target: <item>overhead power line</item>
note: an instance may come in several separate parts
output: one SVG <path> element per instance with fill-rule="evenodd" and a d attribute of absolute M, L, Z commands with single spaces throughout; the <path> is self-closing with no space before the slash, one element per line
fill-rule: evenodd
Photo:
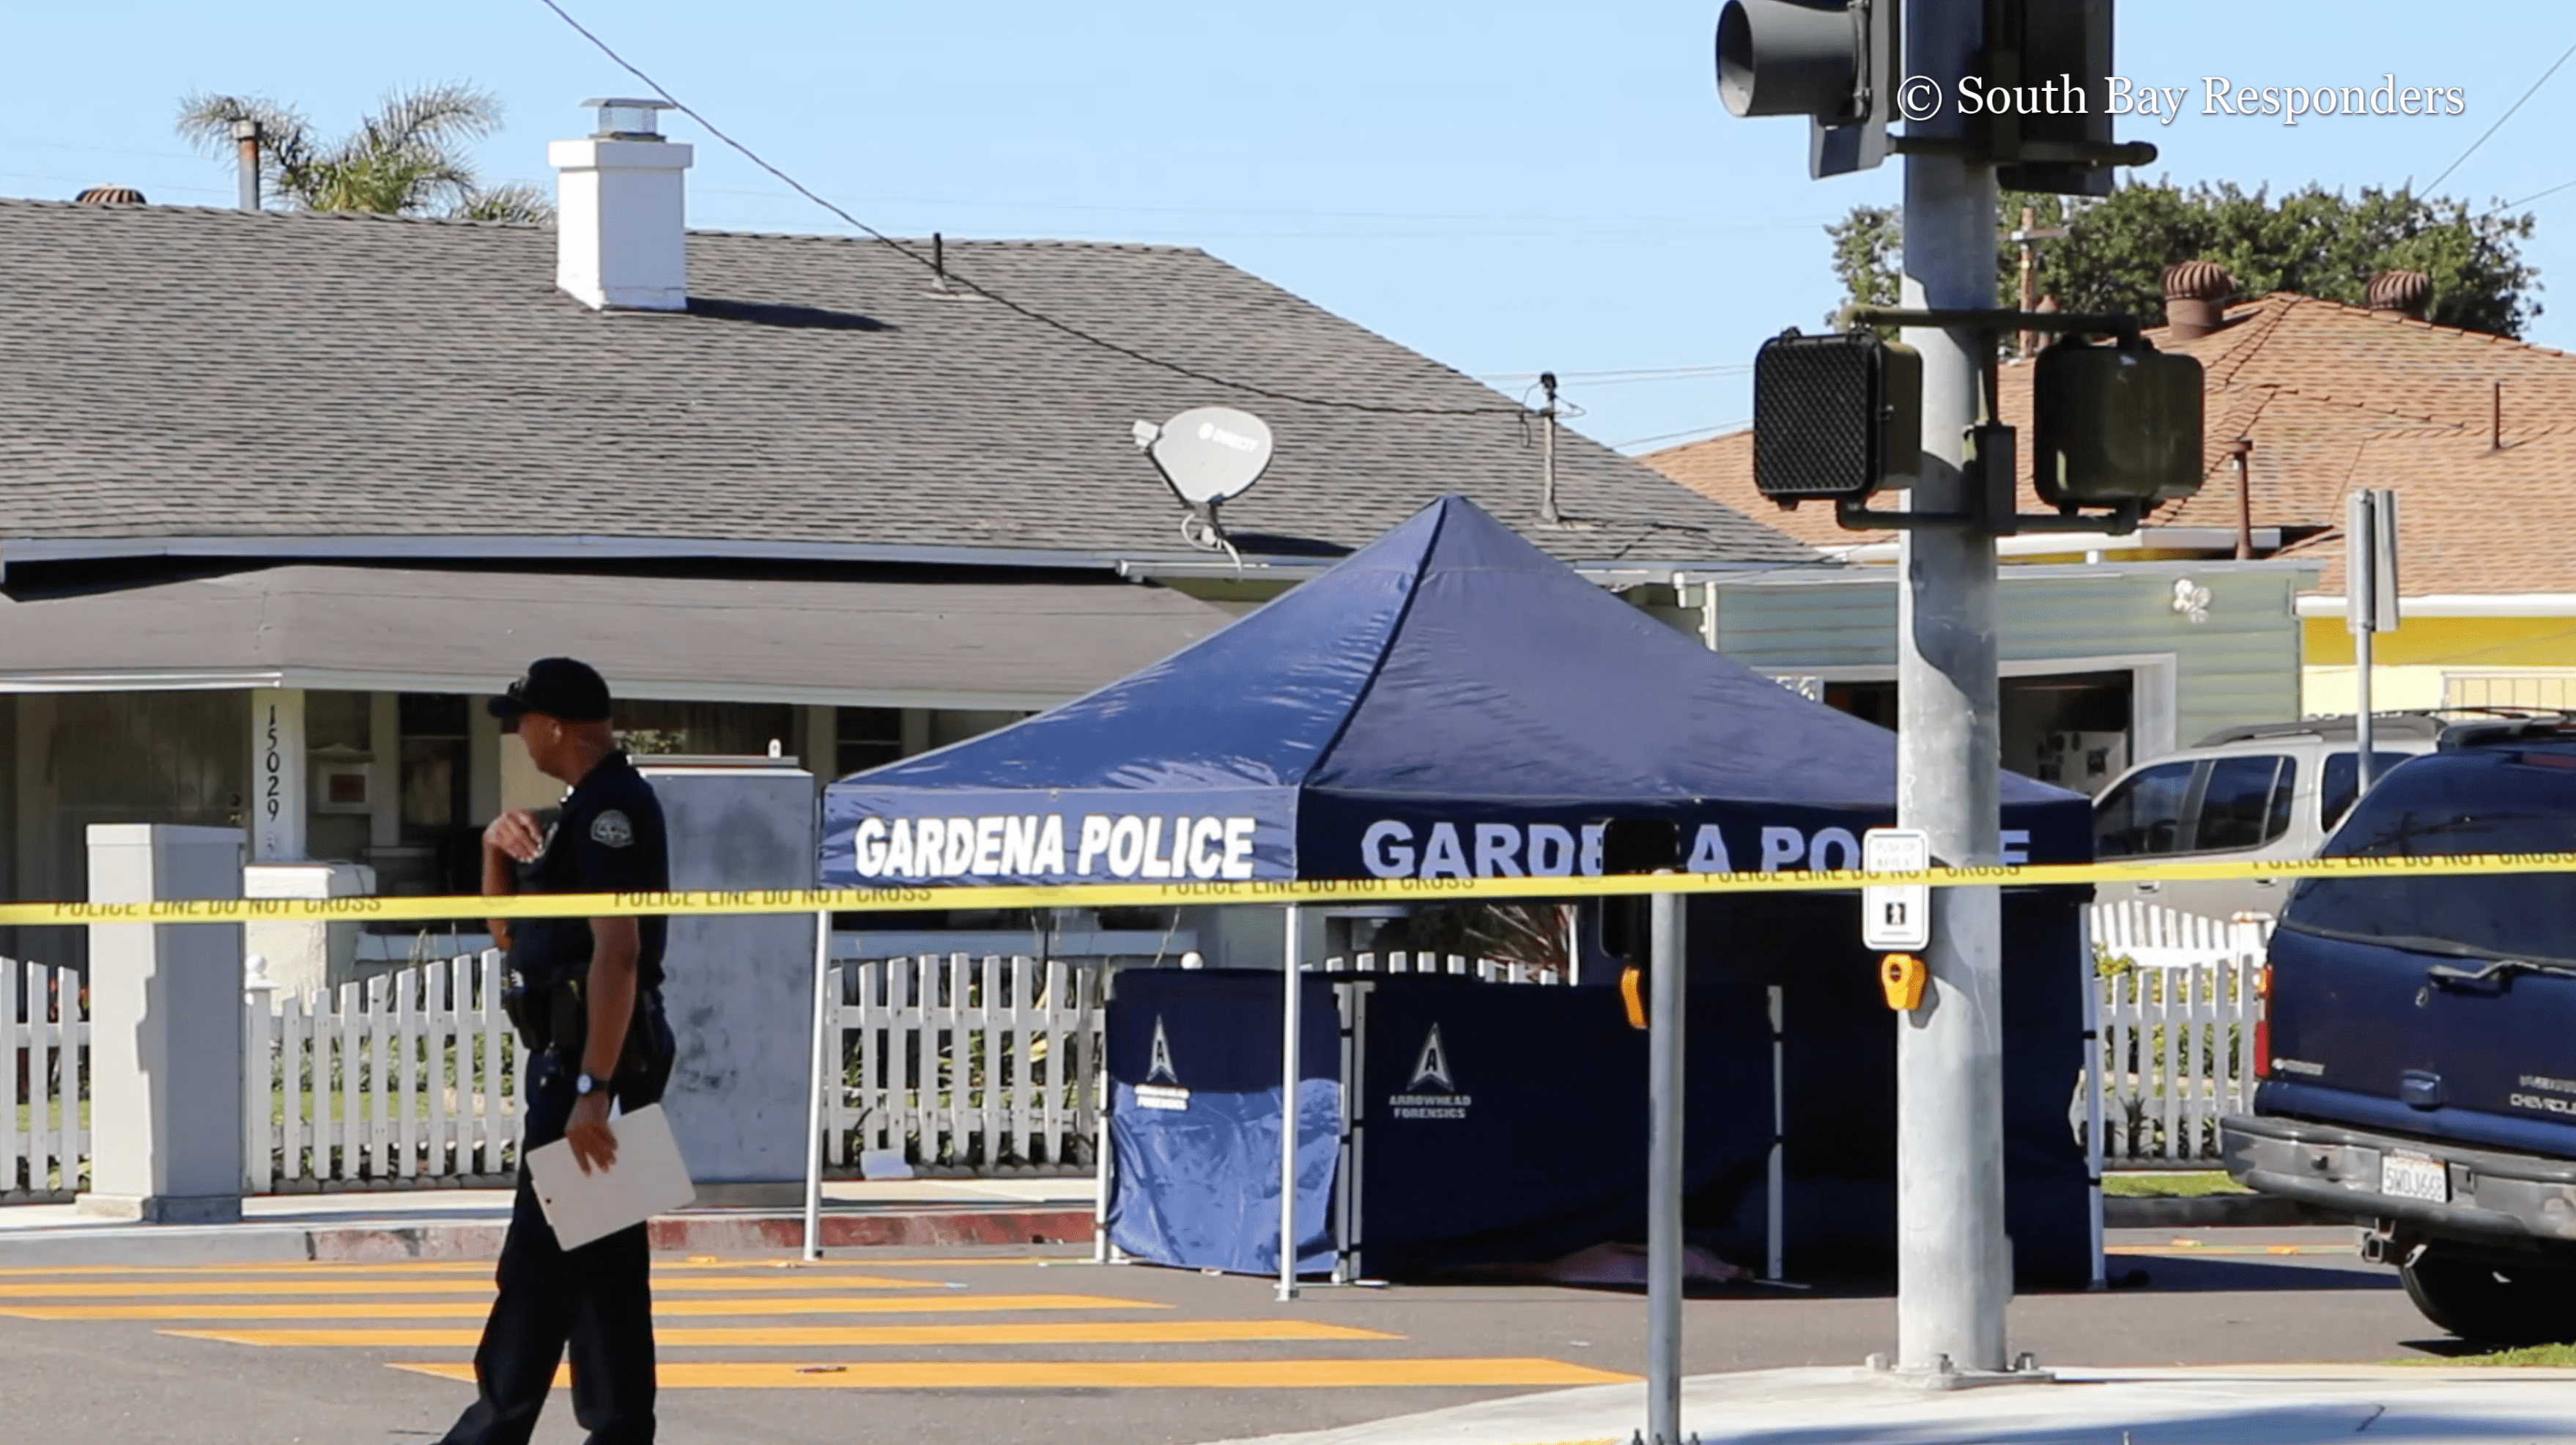
<path fill-rule="evenodd" d="M 2503 204 L 2486 213 L 2488 217 L 2495 216 L 2576 186 L 2576 180 L 2570 180 Z"/>
<path fill-rule="evenodd" d="M 1509 404 L 1465 407 L 1418 407 L 1303 395 L 1223 376 L 1121 343 L 1002 295 L 875 228 L 819 194 L 727 132 L 627 59 L 553 0 L 539 0 L 564 23 L 675 110 L 693 120 L 711 136 L 800 195 L 887 248 L 960 289 L 993 302 L 1018 315 L 1081 342 L 1137 362 L 1201 382 L 1296 405 L 1376 414 L 1456 416 L 1497 415 L 1524 416 L 1527 409 Z"/>
<path fill-rule="evenodd" d="M 1565 384 L 1606 385 L 1691 379 L 1746 374 L 1754 369 L 1750 363 L 1659 368 L 1648 368 L 1586 372 L 1561 371 L 1554 373 Z M 1536 379 L 1541 372 L 1481 375 L 1476 379 L 1495 385 L 1520 384 Z"/>
<path fill-rule="evenodd" d="M 1709 426 L 1625 440 L 1610 444 L 1617 450 L 1653 443 L 1708 436 L 1733 431 L 1751 424 L 1751 418 L 1745 418 Z"/>
<path fill-rule="evenodd" d="M 2576 44 L 2571 44 L 2517 101 L 2448 166 L 2422 189 L 2427 193 L 2433 192 L 2452 173 L 2492 137 L 2576 52 Z"/>

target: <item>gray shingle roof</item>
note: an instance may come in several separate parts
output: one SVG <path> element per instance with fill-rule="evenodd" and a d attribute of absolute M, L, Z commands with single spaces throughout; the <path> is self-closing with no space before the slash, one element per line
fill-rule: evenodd
<path fill-rule="evenodd" d="M 844 703 L 865 692 L 878 705 L 916 705 L 918 696 L 941 695 L 949 706 L 1016 708 L 1051 705 L 1115 681 L 1221 629 L 1231 614 L 1169 588 L 1129 584 L 1106 574 L 1057 574 L 1085 580 L 982 580 L 966 568 L 944 580 L 771 581 L 372 567 L 290 565 L 113 588 L 16 588 L 0 598 L 0 685 L 43 687 L 118 674 L 185 675 L 243 685 L 491 691 L 540 653 L 575 653 L 599 668 L 624 695 Z"/>
<path fill-rule="evenodd" d="M 1251 398 L 1123 358 L 979 300 L 935 297 L 922 270 L 877 244 L 834 238 L 695 232 L 688 238 L 693 308 L 688 314 L 595 313 L 554 289 L 554 234 L 525 226 L 0 200 L 0 541 L 91 538 L 587 536 L 763 544 L 819 542 L 1184 557 L 1177 506 L 1128 438 L 1128 423 L 1214 402 L 1256 410 L 1280 439 L 1271 475 L 1224 513 L 1234 532 L 1359 546 L 1443 492 L 1462 491 L 1568 560 L 1759 562 L 1814 559 L 1804 546 L 1571 433 L 1559 445 L 1562 508 L 1592 530 L 1538 528 L 1539 456 L 1517 416 L 1385 416 Z M 947 246 L 951 266 L 1004 294 L 1127 346 L 1285 392 L 1423 407 L 1494 407 L 1506 399 L 1454 372 L 1197 250 L 1081 243 L 970 242 Z"/>

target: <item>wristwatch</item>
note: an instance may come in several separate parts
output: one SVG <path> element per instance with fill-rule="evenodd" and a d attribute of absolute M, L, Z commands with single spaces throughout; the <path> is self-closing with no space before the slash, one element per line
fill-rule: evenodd
<path fill-rule="evenodd" d="M 576 1096 L 586 1097 L 594 1092 L 606 1089 L 609 1081 L 585 1071 L 578 1074 L 574 1082 Z"/>

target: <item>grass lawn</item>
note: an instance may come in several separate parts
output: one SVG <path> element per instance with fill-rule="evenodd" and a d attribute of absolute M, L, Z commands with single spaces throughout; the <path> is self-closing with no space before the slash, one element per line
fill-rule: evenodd
<path fill-rule="evenodd" d="M 2184 1173 L 2109 1173 L 2104 1178 L 2104 1191 L 2107 1196 L 2137 1198 L 2193 1198 L 2251 1193 L 2220 1170 Z"/>
<path fill-rule="evenodd" d="M 15 1109 L 18 1135 L 22 1140 L 29 1136 L 32 1119 L 31 1106 L 21 1102 Z M 61 1119 L 61 1100 L 51 1101 L 48 1112 L 47 1126 L 49 1130 L 59 1127 Z M 86 1099 L 79 1103 L 78 1122 L 81 1129 L 85 1130 L 89 1127 L 90 1105 Z"/>
<path fill-rule="evenodd" d="M 2576 1368 L 2576 1344 L 2553 1344 L 2525 1347 L 2483 1354 L 2444 1358 L 2413 1357 L 2401 1362 L 2406 1364 L 2440 1366 L 2542 1367 Z"/>

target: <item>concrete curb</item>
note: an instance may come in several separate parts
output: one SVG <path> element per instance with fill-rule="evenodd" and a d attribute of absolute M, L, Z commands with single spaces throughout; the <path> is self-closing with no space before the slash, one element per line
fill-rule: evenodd
<path fill-rule="evenodd" d="M 492 1259 L 499 1255 L 507 1218 L 486 1214 L 473 1217 L 262 1223 L 190 1227 L 122 1225 L 32 1229 L 0 1238 L 0 1267 L 95 1266 L 168 1267 L 265 1263 Z M 1090 1208 L 1005 1207 L 932 1207 L 826 1212 L 822 1218 L 824 1246 L 830 1248 L 1026 1245 L 1089 1241 L 1095 1220 Z M 649 1226 L 654 1251 L 734 1255 L 798 1250 L 803 1242 L 802 1214 L 770 1211 L 692 1211 L 656 1218 Z"/>
<path fill-rule="evenodd" d="M 1688 1377 L 1683 1383 L 1683 1432 L 1713 1439 L 1779 1441 L 1906 1441 L 1921 1445 L 1972 1445 L 1999 1440 L 2104 1441 L 2136 1436 L 2177 1445 L 2234 1445 L 2253 1438 L 2288 1445 L 2329 1445 L 2363 1433 L 2424 1443 L 2564 1439 L 2569 1372 L 2289 1365 L 2239 1369 L 2058 1369 L 2058 1382 L 1928 1393 L 1850 1368 L 1783 1369 Z M 1217 1445 L 1522 1445 L 1626 1442 L 1645 1413 L 1641 1382 L 1518 1395 L 1326 1430 L 1236 1438 Z"/>
<path fill-rule="evenodd" d="M 2105 1228 L 2173 1229 L 2294 1227 L 2353 1224 L 2354 1219 L 2273 1195 L 2247 1194 L 2176 1198 L 2103 1197 Z"/>

